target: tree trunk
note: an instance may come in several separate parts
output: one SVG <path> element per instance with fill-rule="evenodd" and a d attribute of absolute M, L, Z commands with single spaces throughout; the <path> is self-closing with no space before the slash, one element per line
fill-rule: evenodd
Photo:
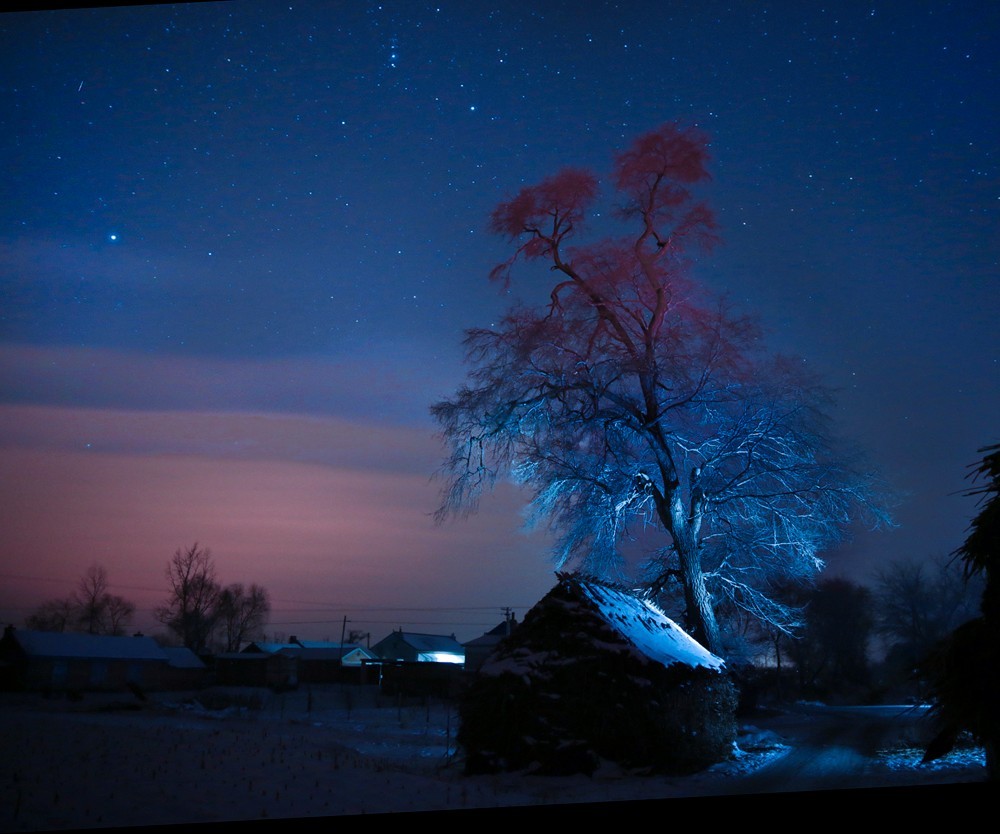
<path fill-rule="evenodd" d="M 711 598 L 706 587 L 701 565 L 701 555 L 694 530 L 685 511 L 681 495 L 674 487 L 673 491 L 657 494 L 656 506 L 662 524 L 670 534 L 678 557 L 680 573 L 684 594 L 686 613 L 686 626 L 692 637 L 714 654 L 722 657 L 722 646 L 720 633 Z"/>
<path fill-rule="evenodd" d="M 699 554 L 696 545 L 683 545 L 676 540 L 685 599 L 687 622 L 692 637 L 714 654 L 722 656 L 721 636 L 709 593 L 706 587 Z"/>

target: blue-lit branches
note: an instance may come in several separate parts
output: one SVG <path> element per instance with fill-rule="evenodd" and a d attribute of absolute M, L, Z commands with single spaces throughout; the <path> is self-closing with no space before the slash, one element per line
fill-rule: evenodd
<path fill-rule="evenodd" d="M 734 312 L 685 277 L 686 254 L 713 241 L 715 228 L 711 213 L 689 189 L 707 178 L 705 138 L 696 132 L 668 125 L 641 138 L 616 161 L 615 180 L 621 218 L 637 227 L 633 236 L 571 247 L 597 194 L 597 180 L 589 173 L 569 168 L 497 207 L 491 228 L 518 244 L 510 259 L 496 268 L 492 277 L 507 281 L 517 261 L 543 261 L 555 276 L 548 303 L 538 308 L 516 307 L 495 327 L 467 332 L 468 379 L 455 396 L 432 407 L 451 452 L 443 468 L 446 484 L 439 516 L 473 510 L 480 495 L 500 477 L 511 478 L 531 490 L 533 517 L 550 525 L 557 535 L 555 560 L 600 575 L 614 575 L 622 569 L 620 542 L 638 524 L 664 539 L 650 561 L 649 583 L 657 590 L 680 589 L 692 634 L 715 652 L 722 648 L 714 605 L 723 598 L 785 630 L 795 627 L 795 613 L 771 598 L 769 584 L 786 578 L 810 576 L 821 567 L 821 551 L 842 536 L 845 526 L 862 509 L 881 515 L 869 477 L 858 474 L 829 441 L 824 390 L 802 372 L 801 364 L 766 354 L 755 322 Z"/>

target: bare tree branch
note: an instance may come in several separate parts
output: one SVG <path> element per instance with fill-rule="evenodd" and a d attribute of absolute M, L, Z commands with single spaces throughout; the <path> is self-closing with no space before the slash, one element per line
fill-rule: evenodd
<path fill-rule="evenodd" d="M 514 261 L 544 261 L 559 277 L 544 308 L 514 307 L 496 328 L 469 330 L 465 343 L 471 369 L 466 385 L 431 409 L 450 452 L 439 474 L 445 482 L 437 518 L 471 512 L 498 478 L 510 478 L 531 490 L 532 520 L 547 522 L 558 535 L 553 556 L 558 567 L 575 566 L 597 576 L 619 575 L 624 569 L 619 546 L 633 523 L 657 526 L 671 544 L 649 582 L 657 589 L 680 587 L 691 633 L 715 652 L 723 646 L 714 608 L 725 600 L 785 631 L 796 627 L 797 615 L 767 592 L 771 580 L 812 576 L 822 567 L 821 551 L 843 538 L 852 520 L 889 521 L 875 479 L 832 439 L 826 416 L 828 395 L 796 362 L 767 354 L 757 325 L 749 317 L 735 314 L 686 277 L 686 259 L 695 247 L 712 244 L 716 228 L 710 211 L 693 197 L 692 188 L 708 178 L 706 138 L 697 132 L 668 124 L 641 137 L 615 161 L 615 182 L 624 218 L 640 225 L 632 240 L 603 239 L 589 245 L 571 246 L 597 193 L 597 179 L 573 168 L 523 190 L 493 211 L 491 229 L 520 243 L 513 256 L 493 273 L 509 282 Z"/>

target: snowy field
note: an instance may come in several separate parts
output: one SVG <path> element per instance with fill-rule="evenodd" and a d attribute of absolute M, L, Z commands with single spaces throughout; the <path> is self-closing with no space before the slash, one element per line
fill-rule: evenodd
<path fill-rule="evenodd" d="M 792 762 L 797 737 L 810 717 L 778 714 L 743 727 L 733 760 L 688 777 L 642 776 L 608 765 L 591 777 L 538 777 L 522 774 L 464 777 L 454 743 L 457 721 L 452 707 L 437 701 L 407 704 L 351 688 L 315 687 L 278 695 L 265 690 L 229 690 L 185 695 L 165 694 L 144 705 L 127 697 L 88 695 L 78 702 L 22 695 L 0 694 L 0 830 L 12 831 L 310 817 L 732 795 L 771 790 L 761 778 L 782 761 Z M 983 752 L 970 747 L 928 767 L 919 765 L 921 752 L 903 731 L 862 765 L 848 787 L 982 782 Z"/>

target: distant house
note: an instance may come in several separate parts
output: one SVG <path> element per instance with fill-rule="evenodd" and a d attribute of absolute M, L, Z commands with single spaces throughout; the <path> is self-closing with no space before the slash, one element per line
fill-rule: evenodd
<path fill-rule="evenodd" d="M 197 685 L 205 670 L 200 661 L 186 649 L 169 654 L 151 638 L 139 635 L 130 637 L 20 630 L 8 625 L 0 642 L 0 659 L 3 663 L 7 678 L 4 685 L 9 688 L 36 690 L 120 690 L 131 684 L 146 689 L 184 688 Z"/>
<path fill-rule="evenodd" d="M 283 688 L 293 688 L 299 684 L 299 662 L 297 658 L 279 652 L 249 651 L 249 647 L 242 652 L 233 652 L 217 654 L 214 659 L 216 680 L 220 685 Z"/>
<path fill-rule="evenodd" d="M 280 655 L 296 659 L 297 666 L 297 681 L 304 683 L 314 683 L 354 681 L 358 677 L 357 673 L 345 675 L 346 669 L 359 669 L 365 661 L 373 660 L 377 657 L 373 651 L 354 643 L 300 640 L 293 635 L 288 643 L 280 643 L 259 641 L 249 644 L 241 653 L 246 654 Z"/>
<path fill-rule="evenodd" d="M 417 633 L 398 630 L 374 645 L 371 650 L 382 660 L 412 663 L 417 662 L 431 662 L 455 664 L 465 664 L 465 650 L 453 635 L 448 636 Z"/>
<path fill-rule="evenodd" d="M 287 643 L 283 643 L 259 641 L 254 641 L 242 648 L 239 653 L 252 654 L 272 654 L 276 653 L 282 649 L 288 647 L 293 644 Z"/>
<path fill-rule="evenodd" d="M 364 661 L 376 659 L 377 655 L 371 650 L 356 643 L 325 641 L 299 640 L 296 636 L 291 636 L 289 645 L 280 650 L 289 653 L 295 653 L 300 659 L 311 660 L 338 660 L 343 667 L 360 667 Z"/>
<path fill-rule="evenodd" d="M 501 641 L 512 633 L 517 624 L 516 618 L 511 611 L 501 623 L 479 637 L 473 639 L 462 644 L 465 650 L 465 670 L 473 672 L 478 671 L 488 657 L 497 647 Z"/>
<path fill-rule="evenodd" d="M 194 689 L 204 684 L 207 673 L 207 668 L 205 664 L 191 649 L 184 647 L 163 647 L 162 649 L 167 658 L 167 669 L 163 672 L 162 689 Z"/>
<path fill-rule="evenodd" d="M 454 697 L 463 684 L 465 649 L 453 636 L 425 634 L 397 630 L 371 647 L 378 656 L 379 683 L 383 693 L 416 696 Z"/>
<path fill-rule="evenodd" d="M 259 652 L 272 654 L 280 652 L 294 653 L 298 656 L 303 656 L 303 650 L 310 652 L 316 652 L 315 657 L 339 658 L 344 666 L 360 666 L 365 659 L 374 659 L 377 655 L 371 650 L 356 643 L 325 641 L 299 640 L 294 634 L 287 643 L 259 641 L 249 643 L 242 651 L 246 653 L 254 653 Z"/>

